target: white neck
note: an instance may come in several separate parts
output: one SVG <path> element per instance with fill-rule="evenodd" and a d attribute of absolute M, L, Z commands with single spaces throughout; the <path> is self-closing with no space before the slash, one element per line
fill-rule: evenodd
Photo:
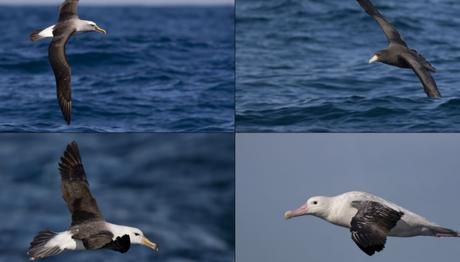
<path fill-rule="evenodd" d="M 92 27 L 89 26 L 90 21 L 84 20 L 77 19 L 79 20 L 75 20 L 76 31 L 79 32 L 81 32 L 92 31 Z"/>
<path fill-rule="evenodd" d="M 352 218 L 356 215 L 357 211 L 356 209 L 350 207 L 351 203 L 349 201 L 345 201 L 345 199 L 343 199 L 342 195 L 338 195 L 340 196 L 331 197 L 329 205 L 330 205 L 329 209 L 329 213 L 326 219 L 332 223 L 341 226 L 349 228 L 351 226 L 351 222 Z"/>
<path fill-rule="evenodd" d="M 112 232 L 114 236 L 113 239 L 116 239 L 116 237 L 120 237 L 124 235 L 129 235 L 131 231 L 130 230 L 131 228 L 126 226 L 114 224 L 106 222 L 106 227 Z"/>

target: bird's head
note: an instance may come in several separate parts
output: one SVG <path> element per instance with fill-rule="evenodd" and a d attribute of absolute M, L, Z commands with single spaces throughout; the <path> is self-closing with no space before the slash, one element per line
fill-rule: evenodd
<path fill-rule="evenodd" d="M 373 56 L 369 59 L 368 63 L 370 64 L 378 61 L 382 61 L 384 59 L 386 52 L 386 50 L 381 50 L 376 52 L 375 52 Z"/>
<path fill-rule="evenodd" d="M 126 229 L 124 233 L 129 235 L 131 243 L 134 244 L 138 244 L 143 245 L 152 249 L 153 250 L 158 251 L 158 246 L 157 244 L 150 241 L 143 233 L 140 229 L 131 227 L 127 227 L 124 229 Z"/>
<path fill-rule="evenodd" d="M 290 210 L 284 213 L 284 215 L 285 219 L 289 219 L 295 217 L 307 215 L 312 215 L 320 217 L 324 217 L 327 215 L 328 207 L 328 202 L 329 202 L 327 197 L 317 196 L 308 199 L 307 202 L 298 208 L 293 210 Z"/>
<path fill-rule="evenodd" d="M 95 22 L 91 21 L 86 21 L 84 31 L 93 31 L 105 34 L 107 34 L 107 31 L 97 25 Z"/>

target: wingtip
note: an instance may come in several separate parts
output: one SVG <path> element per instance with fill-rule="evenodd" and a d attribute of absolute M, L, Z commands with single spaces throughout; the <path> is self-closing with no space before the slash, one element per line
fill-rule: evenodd
<path fill-rule="evenodd" d="M 59 107 L 62 113 L 62 115 L 67 125 L 70 125 L 72 116 L 72 102 L 70 92 L 69 90 L 69 94 L 64 94 L 63 92 L 64 87 L 60 87 L 58 83 L 57 92 L 57 98 Z M 68 88 L 70 91 L 70 86 Z"/>
<path fill-rule="evenodd" d="M 68 126 L 69 125 L 71 124 L 71 101 L 67 103 L 61 108 L 65 122 L 66 122 Z"/>
<path fill-rule="evenodd" d="M 442 98 L 441 93 L 440 95 L 439 91 L 432 93 L 427 93 L 428 97 L 432 99 L 438 99 Z"/>
<path fill-rule="evenodd" d="M 78 150 L 78 143 L 74 140 L 73 140 L 67 145 L 70 146 L 73 148 L 77 148 Z"/>
<path fill-rule="evenodd" d="M 64 119 L 67 125 L 70 125 L 71 123 L 71 117 L 70 113 L 64 113 L 64 112 L 63 110 L 64 115 Z"/>
<path fill-rule="evenodd" d="M 63 154 L 60 159 L 59 167 L 61 168 L 65 168 L 69 166 L 69 165 L 72 166 L 76 165 L 81 164 L 81 159 L 78 145 L 76 141 L 72 141 L 67 145 L 65 150 Z"/>
<path fill-rule="evenodd" d="M 64 157 L 65 156 L 68 154 L 75 156 L 79 158 L 79 150 L 78 143 L 74 140 L 68 144 L 66 149 L 64 153 Z"/>

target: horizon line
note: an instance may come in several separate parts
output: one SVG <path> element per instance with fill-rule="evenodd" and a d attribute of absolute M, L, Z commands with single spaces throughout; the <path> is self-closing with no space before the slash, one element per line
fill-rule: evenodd
<path fill-rule="evenodd" d="M 227 6 L 230 7 L 234 7 L 234 4 L 230 3 L 200 3 L 192 4 L 188 3 L 172 4 L 159 4 L 143 3 L 139 3 L 133 2 L 135 3 L 99 3 L 85 4 L 79 5 L 85 7 L 93 7 L 116 6 L 120 6 L 118 7 L 126 6 L 130 6 L 165 7 L 219 7 L 223 7 Z M 14 6 L 18 7 L 23 6 L 35 6 L 33 7 L 41 6 L 45 7 L 56 6 L 51 3 L 40 4 L 30 3 L 0 3 L 0 6 Z"/>
<path fill-rule="evenodd" d="M 207 0 L 195 1 L 178 0 L 174 1 L 166 1 L 162 0 L 158 1 L 153 1 L 137 0 L 129 1 L 117 0 L 113 1 L 107 1 L 85 2 L 80 2 L 78 6 L 106 6 L 110 5 L 125 6 L 137 5 L 148 6 L 217 6 L 228 5 L 235 6 L 235 0 L 211 1 Z M 0 5 L 9 5 L 18 6 L 22 5 L 39 6 L 59 6 L 60 4 L 52 1 L 48 1 L 39 3 L 26 0 L 20 1 L 22 0 L 10 0 L 2 1 L 0 0 Z"/>

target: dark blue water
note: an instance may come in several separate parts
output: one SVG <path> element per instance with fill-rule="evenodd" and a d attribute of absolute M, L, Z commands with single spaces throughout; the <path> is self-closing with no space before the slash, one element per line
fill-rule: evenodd
<path fill-rule="evenodd" d="M 444 98 L 437 100 L 427 98 L 418 79 L 411 70 L 401 69 L 378 63 L 368 66 L 367 61 L 375 51 L 387 47 L 386 38 L 377 23 L 363 11 L 355 0 L 243 0 L 237 2 L 237 131 L 298 132 L 460 132 L 460 16 L 460 2 L 452 0 L 422 0 L 416 1 L 372 0 L 382 13 L 397 27 L 410 47 L 416 49 L 426 57 L 438 70 L 434 77 Z"/>
<path fill-rule="evenodd" d="M 79 7 L 80 19 L 93 20 L 109 32 L 106 37 L 97 33 L 82 33 L 72 37 L 67 47 L 68 58 L 72 67 L 73 101 L 73 124 L 68 128 L 57 105 L 54 76 L 49 65 L 47 56 L 49 40 L 33 43 L 28 40 L 29 34 L 34 29 L 46 27 L 55 23 L 57 19 L 57 6 L 35 7 L 0 7 L 0 131 L 86 131 L 109 132 L 140 131 L 233 131 L 234 113 L 234 7 Z"/>
<path fill-rule="evenodd" d="M 26 253 L 30 242 L 38 231 L 47 228 L 57 231 L 65 230 L 71 224 L 67 208 L 61 196 L 60 185 L 57 163 L 67 144 L 74 139 L 78 142 L 92 193 L 105 217 L 110 222 L 139 227 L 153 241 L 159 243 L 161 252 L 157 253 L 142 246 L 134 245 L 124 254 L 108 250 L 102 251 L 66 252 L 45 261 L 203 261 L 234 262 L 234 140 L 231 134 L 210 135 L 198 134 L 174 134 L 146 135 L 142 134 L 120 135 L 83 135 L 67 134 L 13 135 L 5 134 L 0 137 L 0 195 L 0 261 L 27 261 Z"/>

